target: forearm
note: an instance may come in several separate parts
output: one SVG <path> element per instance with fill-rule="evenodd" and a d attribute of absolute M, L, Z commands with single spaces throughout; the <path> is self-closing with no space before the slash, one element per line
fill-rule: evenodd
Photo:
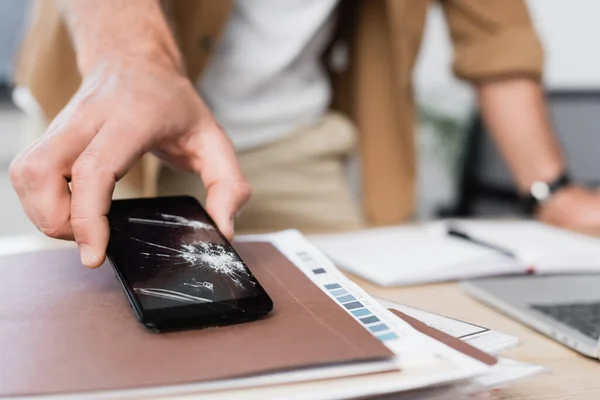
<path fill-rule="evenodd" d="M 130 60 L 148 60 L 181 70 L 181 57 L 174 39 L 162 11 L 158 0 L 57 0 L 63 15 L 66 21 L 76 49 L 78 66 L 84 76 L 99 64 L 117 62 L 126 62 Z"/>
<path fill-rule="evenodd" d="M 543 91 L 537 82 L 523 78 L 510 79 L 483 83 L 478 86 L 478 93 L 483 117 L 512 173 L 519 188 L 523 192 L 528 192 L 532 183 L 538 180 L 550 181 L 556 179 L 564 169 L 564 161 L 558 141 L 554 134 L 550 124 Z"/>

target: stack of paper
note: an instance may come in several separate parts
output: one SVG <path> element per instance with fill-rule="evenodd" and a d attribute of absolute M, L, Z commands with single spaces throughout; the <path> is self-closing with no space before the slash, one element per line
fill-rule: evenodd
<path fill-rule="evenodd" d="M 243 239 L 248 241 L 265 240 L 273 244 L 290 259 L 316 284 L 343 306 L 358 301 L 363 305 L 357 319 L 368 327 L 378 327 L 382 321 L 395 330 L 398 338 L 386 342 L 398 356 L 397 362 L 406 378 L 409 372 L 418 369 L 430 368 L 428 374 L 418 377 L 412 375 L 407 383 L 399 375 L 395 391 L 411 391 L 406 395 L 407 399 L 425 398 L 432 399 L 437 397 L 459 399 L 459 394 L 469 396 L 475 392 L 498 388 L 515 381 L 541 372 L 544 368 L 500 357 L 497 362 L 471 379 L 458 379 L 459 369 L 463 369 L 463 373 L 477 368 L 472 363 L 469 367 L 468 357 L 463 359 L 464 353 L 457 355 L 455 348 L 422 333 L 389 310 L 396 310 L 454 338 L 459 339 L 484 352 L 494 355 L 519 345 L 518 338 L 475 325 L 405 306 L 383 299 L 374 299 L 353 283 L 337 270 L 329 259 L 296 231 L 287 231 L 276 234 L 248 236 Z M 442 372 L 427 364 L 429 351 L 424 346 L 436 353 L 436 357 L 452 359 L 455 364 L 456 371 Z M 443 390 L 420 392 L 413 389 L 440 385 L 446 383 Z M 443 379 L 449 375 L 454 375 L 455 380 Z M 380 321 L 372 322 L 372 314 Z M 364 309 L 371 310 L 371 314 L 365 314 Z"/>
<path fill-rule="evenodd" d="M 377 299 L 385 308 L 398 310 L 430 326 L 448 334 L 490 354 L 496 355 L 520 345 L 520 340 L 516 337 L 473 324 L 446 317 L 382 299 Z M 499 388 L 524 378 L 544 372 L 544 367 L 517 361 L 502 357 L 498 357 L 499 362 L 486 374 L 476 378 L 474 381 L 480 388 L 489 389 Z"/>
<path fill-rule="evenodd" d="M 516 344 L 516 339 L 478 327 L 374 299 L 340 273 L 326 257 L 295 230 L 276 234 L 246 237 L 236 246 L 275 302 L 273 317 L 251 323 L 215 329 L 159 335 L 147 332 L 135 321 L 119 286 L 107 265 L 96 271 L 84 270 L 77 261 L 77 251 L 73 248 L 0 257 L 0 346 L 4 349 L 0 372 L 0 396 L 41 396 L 81 398 L 151 398 L 176 396 L 213 399 L 228 398 L 342 399 L 406 392 L 406 398 L 433 397 L 433 392 L 420 392 L 427 388 L 438 387 L 437 393 L 469 393 L 533 372 L 521 365 L 518 374 L 507 374 L 508 363 L 486 354 Z M 451 336 L 460 337 L 472 345 L 461 345 Z"/>

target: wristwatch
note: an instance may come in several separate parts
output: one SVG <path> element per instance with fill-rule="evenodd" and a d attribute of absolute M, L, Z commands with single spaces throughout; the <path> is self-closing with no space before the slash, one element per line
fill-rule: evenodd
<path fill-rule="evenodd" d="M 529 212 L 534 213 L 541 205 L 549 200 L 555 193 L 571 184 L 571 179 L 567 173 L 563 173 L 558 178 L 551 182 L 541 181 L 535 181 L 530 187 L 529 194 L 526 199 L 526 207 Z"/>

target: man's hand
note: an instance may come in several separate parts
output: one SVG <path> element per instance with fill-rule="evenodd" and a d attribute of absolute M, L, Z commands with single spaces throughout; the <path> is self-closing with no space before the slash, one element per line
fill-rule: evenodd
<path fill-rule="evenodd" d="M 541 206 L 537 215 L 538 219 L 548 224 L 590 235 L 600 236 L 600 192 L 586 189 L 576 186 L 572 186 L 560 190 Z"/>
<path fill-rule="evenodd" d="M 482 112 L 500 149 L 512 172 L 519 190 L 523 194 L 528 193 L 532 183 L 538 180 L 553 181 L 565 171 L 565 164 L 560 146 L 549 120 L 543 91 L 539 83 L 529 79 L 512 77 L 500 80 L 481 83 L 478 87 Z M 587 234 L 600 235 L 600 193 L 575 186 L 559 190 L 541 207 L 536 215 L 542 222 Z"/>
<path fill-rule="evenodd" d="M 29 218 L 44 233 L 50 237 L 75 240 L 80 248 L 82 261 L 87 267 L 99 267 L 104 260 L 109 234 L 107 217 L 115 184 L 143 154 L 150 151 L 173 166 L 198 173 L 208 191 L 207 210 L 225 235 L 231 238 L 233 234 L 233 217 L 249 198 L 250 190 L 239 168 L 232 145 L 196 92 L 189 80 L 167 63 L 154 63 L 137 59 L 132 61 L 100 65 L 85 78 L 79 90 L 62 112 L 55 118 L 42 138 L 15 159 L 10 169 L 12 183 Z"/>
<path fill-rule="evenodd" d="M 163 14 L 159 0 L 57 0 L 74 41 L 79 69 L 84 79 L 79 89 L 70 102 L 52 122 L 44 136 L 36 143 L 17 157 L 10 168 L 11 180 L 30 219 L 45 234 L 55 238 L 74 239 L 80 247 L 82 262 L 89 267 L 99 267 L 104 260 L 109 234 L 107 217 L 115 184 L 144 153 L 151 152 L 173 166 L 195 172 L 200 176 L 207 190 L 207 210 L 223 233 L 230 238 L 233 234 L 233 218 L 250 196 L 250 189 L 239 168 L 232 145 L 184 73 L 178 48 Z"/>

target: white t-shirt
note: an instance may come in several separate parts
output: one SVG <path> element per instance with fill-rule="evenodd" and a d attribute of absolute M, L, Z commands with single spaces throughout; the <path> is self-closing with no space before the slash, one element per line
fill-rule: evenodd
<path fill-rule="evenodd" d="M 292 133 L 299 128 L 313 124 L 323 116 L 330 102 L 331 90 L 326 73 L 321 65 L 320 57 L 332 34 L 334 13 L 338 0 L 236 0 L 233 12 L 211 62 L 198 85 L 199 92 L 229 136 L 237 149 L 242 150 L 253 148 L 273 142 Z"/>

